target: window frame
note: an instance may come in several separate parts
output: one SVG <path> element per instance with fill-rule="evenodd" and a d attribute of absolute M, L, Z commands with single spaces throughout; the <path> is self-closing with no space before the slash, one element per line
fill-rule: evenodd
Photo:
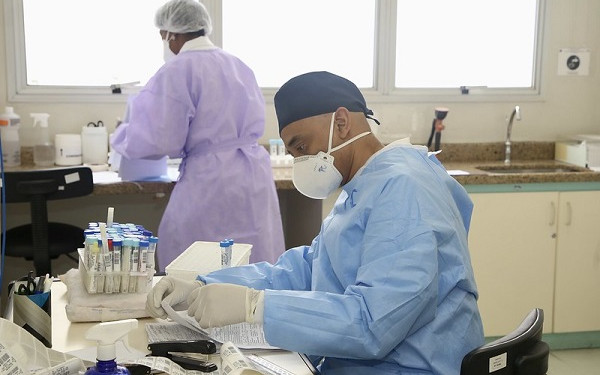
<path fill-rule="evenodd" d="M 454 102 L 474 102 L 541 101 L 541 74 L 546 0 L 537 0 L 537 18 L 535 27 L 536 31 L 534 51 L 533 86 L 529 88 L 501 88 L 469 87 L 469 94 L 462 94 L 460 88 L 395 88 L 395 61 L 397 0 L 377 0 L 376 9 L 375 51 L 373 77 L 374 87 L 361 89 L 369 103 Z M 120 89 L 124 95 L 113 94 L 110 86 L 91 86 L 87 87 L 67 86 L 28 86 L 26 78 L 25 45 L 23 10 L 23 2 L 18 0 L 4 0 L 4 9 L 8 100 L 12 102 L 27 102 L 118 103 L 126 102 L 128 94 L 137 93 L 141 88 L 124 86 Z M 203 0 L 214 21 L 211 39 L 217 46 L 222 46 L 222 24 L 223 10 L 221 0 Z M 271 103 L 278 88 L 261 88 L 267 103 Z"/>
<path fill-rule="evenodd" d="M 466 101 L 473 102 L 485 102 L 532 101 L 541 101 L 541 89 L 543 45 L 545 18 L 546 0 L 536 0 L 537 5 L 534 44 L 534 49 L 532 87 L 524 88 L 494 88 L 479 86 L 462 86 L 468 91 L 467 95 L 462 93 L 462 87 L 450 88 L 395 88 L 395 54 L 396 16 L 397 10 L 395 0 L 389 0 L 394 2 L 394 7 L 387 10 L 393 13 L 393 41 L 390 51 L 391 71 L 388 72 L 391 82 L 391 90 L 382 92 L 383 95 L 387 95 L 397 98 L 396 101 L 405 102 L 441 101 L 458 102 Z"/>

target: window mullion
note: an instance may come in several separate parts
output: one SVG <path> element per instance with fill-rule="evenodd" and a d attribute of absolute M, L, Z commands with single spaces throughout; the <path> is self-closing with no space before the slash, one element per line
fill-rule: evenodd
<path fill-rule="evenodd" d="M 7 55 L 6 57 L 7 69 L 8 100 L 13 101 L 16 95 L 24 89 L 27 85 L 26 62 L 24 25 L 23 10 L 23 2 L 16 0 L 4 1 L 5 22 L 5 39 Z"/>
<path fill-rule="evenodd" d="M 540 87 L 541 83 L 541 70 L 542 60 L 544 32 L 545 19 L 546 5 L 546 0 L 537 0 L 537 11 L 536 24 L 535 29 L 536 29 L 534 52 L 535 50 L 534 65 L 535 63 L 532 79 L 532 87 L 537 94 L 541 93 Z"/>
<path fill-rule="evenodd" d="M 397 0 L 378 0 L 377 5 L 376 25 L 377 25 L 375 56 L 375 70 L 374 75 L 375 88 L 380 95 L 388 95 L 394 88 L 395 51 L 396 39 L 396 12 Z"/>
<path fill-rule="evenodd" d="M 216 45 L 222 48 L 223 44 L 223 11 L 222 0 L 204 0 L 203 3 L 206 7 L 211 17 L 212 21 L 212 33 L 210 36 L 211 41 Z"/>

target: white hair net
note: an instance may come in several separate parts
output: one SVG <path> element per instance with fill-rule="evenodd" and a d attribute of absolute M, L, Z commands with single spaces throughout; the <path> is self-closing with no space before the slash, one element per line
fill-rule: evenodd
<path fill-rule="evenodd" d="M 195 32 L 203 30 L 207 36 L 212 32 L 212 25 L 209 13 L 203 4 L 196 0 L 170 0 L 158 9 L 155 16 L 155 26 L 162 30 L 175 33 L 184 33 Z"/>

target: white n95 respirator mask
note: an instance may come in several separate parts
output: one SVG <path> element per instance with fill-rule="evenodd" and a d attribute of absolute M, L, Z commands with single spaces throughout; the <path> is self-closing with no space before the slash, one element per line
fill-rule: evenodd
<path fill-rule="evenodd" d="M 331 153 L 338 150 L 356 140 L 372 132 L 364 132 L 356 136 L 336 147 L 332 148 L 332 142 L 333 128 L 335 117 L 334 113 L 331 120 L 327 152 L 320 151 L 318 154 L 301 156 L 294 159 L 293 170 L 293 181 L 294 185 L 298 191 L 309 198 L 318 199 L 325 199 L 334 191 L 339 187 L 343 179 L 341 174 L 334 165 L 334 158 Z"/>
<path fill-rule="evenodd" d="M 309 198 L 318 199 L 324 199 L 340 186 L 343 177 L 334 165 L 334 157 L 322 151 L 315 155 L 308 155 L 295 158 L 293 166 L 293 181 L 294 185 L 298 191 Z"/>

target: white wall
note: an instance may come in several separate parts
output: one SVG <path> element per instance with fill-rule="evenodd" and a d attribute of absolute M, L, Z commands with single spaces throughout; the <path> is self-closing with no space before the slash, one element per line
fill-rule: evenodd
<path fill-rule="evenodd" d="M 500 102 L 467 102 L 462 98 L 455 102 L 443 103 L 437 102 L 407 103 L 368 103 L 382 123 L 378 133 L 383 139 L 394 134 L 409 134 L 415 143 L 424 143 L 429 133 L 434 106 L 444 105 L 450 107 L 450 113 L 445 122 L 446 126 L 442 142 L 502 142 L 505 134 L 505 118 L 516 103 L 522 107 L 523 120 L 515 125 L 512 136 L 515 141 L 534 140 L 553 141 L 565 134 L 582 133 L 600 133 L 600 124 L 596 108 L 600 100 L 600 76 L 599 69 L 600 53 L 600 0 L 547 0 L 543 44 L 542 78 L 541 85 L 542 95 L 539 100 L 515 102 L 510 99 Z M 79 132 L 81 126 L 90 121 L 103 120 L 111 131 L 114 126 L 116 117 L 121 116 L 124 110 L 124 103 L 115 104 L 7 102 L 6 64 L 2 64 L 3 68 L 0 72 L 0 107 L 11 105 L 24 119 L 22 137 L 24 145 L 31 145 L 29 112 L 51 112 L 51 125 L 53 133 Z M 559 48 L 591 48 L 590 76 L 557 76 L 557 56 Z M 267 123 L 263 143 L 267 143 L 268 138 L 277 137 L 277 123 L 272 103 L 267 103 Z M 0 38 L 0 61 L 6 61 L 5 39 L 3 34 Z M 65 35 L 65 39 L 48 41 L 50 43 L 69 43 L 69 36 Z M 3 15 L 4 9 L 0 8 L 0 19 L 4 20 Z M 510 28 L 510 20 L 506 20 L 506 25 Z M 4 26 L 0 31 L 4 34 Z"/>

